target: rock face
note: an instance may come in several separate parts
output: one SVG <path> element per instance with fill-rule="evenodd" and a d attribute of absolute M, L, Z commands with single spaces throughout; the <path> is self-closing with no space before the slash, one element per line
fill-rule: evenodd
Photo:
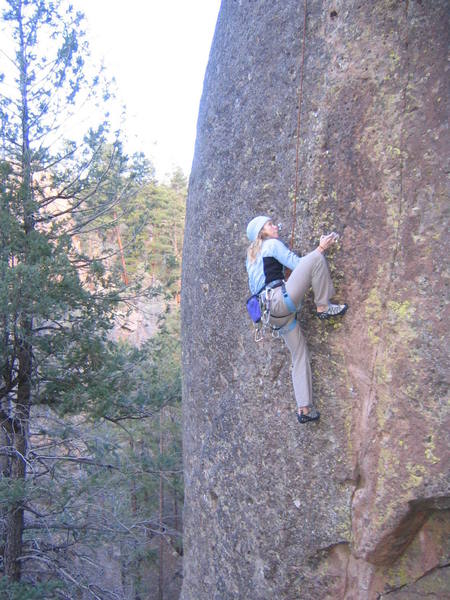
<path fill-rule="evenodd" d="M 186 486 L 184 600 L 273 600 L 449 598 L 449 418 L 446 394 L 448 327 L 445 268 L 448 261 L 446 213 L 448 164 L 448 1 L 415 0 L 310 0 L 307 4 L 299 160 L 299 188 L 294 249 L 302 255 L 313 248 L 322 232 L 339 231 L 342 241 L 328 258 L 338 297 L 351 305 L 341 325 L 315 321 L 310 297 L 299 316 L 311 349 L 316 404 L 323 413 L 320 423 L 301 427 L 296 421 L 288 352 L 282 341 L 268 337 L 256 345 L 244 306 L 248 292 L 245 268 L 246 224 L 256 214 L 269 214 L 283 223 L 287 239 L 292 223 L 304 3 L 298 0 L 223 0 L 205 80 L 188 201 L 183 266 L 184 445 Z"/>

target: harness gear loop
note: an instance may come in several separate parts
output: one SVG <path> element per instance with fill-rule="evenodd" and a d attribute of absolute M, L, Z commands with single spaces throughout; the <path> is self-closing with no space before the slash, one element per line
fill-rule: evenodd
<path fill-rule="evenodd" d="M 270 313 L 271 299 L 273 292 L 273 288 L 268 287 L 263 290 L 260 295 L 260 301 L 262 304 L 263 309 L 262 312 L 262 321 L 264 326 L 268 326 L 270 319 Z"/>
<path fill-rule="evenodd" d="M 271 334 L 273 338 L 277 339 L 294 328 L 297 324 L 296 315 L 298 309 L 289 296 L 285 288 L 285 281 L 278 280 L 272 283 L 272 287 L 269 283 L 259 294 L 259 298 L 261 310 L 261 319 L 259 323 L 255 325 L 254 337 L 256 342 L 262 341 L 267 328 L 271 328 Z M 273 315 L 270 311 L 272 298 L 274 291 L 277 287 L 281 287 L 284 301 L 289 312 L 284 315 Z M 288 317 L 291 313 L 295 317 L 286 324 L 279 327 L 274 326 L 270 321 L 271 317 L 276 319 Z"/>

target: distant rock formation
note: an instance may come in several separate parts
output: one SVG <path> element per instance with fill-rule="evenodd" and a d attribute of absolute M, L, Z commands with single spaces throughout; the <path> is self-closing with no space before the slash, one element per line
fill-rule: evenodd
<path fill-rule="evenodd" d="M 244 306 L 248 292 L 245 268 L 246 224 L 256 214 L 270 214 L 285 225 L 286 239 L 291 228 L 304 5 L 301 0 L 223 0 L 205 80 L 187 208 L 183 271 L 184 446 L 186 487 L 184 600 L 347 600 L 449 598 L 449 418 L 447 392 L 449 328 L 446 270 L 449 255 L 446 210 L 448 206 L 448 1 L 440 0 L 308 1 L 299 156 L 300 191 L 297 210 L 295 250 L 303 254 L 313 248 L 321 233 L 336 230 L 341 234 L 341 245 L 328 257 L 339 298 L 351 306 L 341 325 L 314 321 L 310 297 L 300 316 L 311 349 L 316 403 L 323 414 L 320 424 L 301 426 L 296 422 L 288 353 L 281 341 L 268 338 L 256 345 Z"/>

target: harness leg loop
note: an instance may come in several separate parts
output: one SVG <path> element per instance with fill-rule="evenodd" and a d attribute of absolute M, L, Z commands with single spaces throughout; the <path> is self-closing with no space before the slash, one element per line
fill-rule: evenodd
<path fill-rule="evenodd" d="M 282 290 L 283 299 L 287 308 L 291 313 L 295 313 L 297 312 L 297 308 L 296 306 L 290 297 L 284 285 L 283 283 Z"/>

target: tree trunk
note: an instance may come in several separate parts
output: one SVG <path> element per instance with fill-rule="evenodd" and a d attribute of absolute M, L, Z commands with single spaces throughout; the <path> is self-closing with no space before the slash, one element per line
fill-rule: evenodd
<path fill-rule="evenodd" d="M 159 544 L 159 570 L 158 593 L 158 600 L 163 600 L 163 587 L 164 565 L 163 561 L 164 541 L 163 535 L 164 527 L 163 521 L 164 499 L 164 487 L 162 469 L 161 463 L 160 465 L 159 488 L 159 527 L 160 531 Z M 160 414 L 160 437 L 159 441 L 160 463 L 162 462 L 163 448 L 163 435 L 162 430 L 163 418 L 162 414 L 164 409 L 161 409 Z"/>
<path fill-rule="evenodd" d="M 140 600 L 139 584 L 141 579 L 140 566 L 140 559 L 135 558 L 132 565 L 127 565 L 130 573 L 130 580 L 132 588 L 130 591 L 130 597 L 136 600 Z M 131 513 L 134 519 L 137 517 L 138 511 L 138 501 L 137 496 L 136 483 L 134 479 L 132 479 L 130 499 L 130 503 Z M 133 455 L 135 448 L 133 437 L 130 440 L 130 448 Z"/>
<path fill-rule="evenodd" d="M 19 353 L 19 373 L 17 399 L 14 418 L 12 424 L 11 438 L 13 453 L 11 457 L 10 477 L 13 483 L 21 483 L 24 489 L 26 474 L 26 462 L 30 409 L 31 387 L 32 351 L 31 345 L 27 341 L 23 341 Z M 8 509 L 5 526 L 6 540 L 4 558 L 5 575 L 13 581 L 20 581 L 21 575 L 21 564 L 19 559 L 22 554 L 24 519 L 23 499 L 19 497 Z M 23 324 L 23 330 L 28 338 L 32 327 L 32 320 L 25 320 Z"/>
<path fill-rule="evenodd" d="M 4 478 L 9 477 L 9 457 L 5 454 L 0 454 L 0 479 L 4 480 Z M 5 448 L 9 447 L 11 445 L 11 441 L 6 430 L 3 425 L 0 429 L 0 447 Z M 0 527 L 0 556 L 4 558 L 5 548 L 5 524 Z M 0 523 L 5 523 L 7 514 L 7 509 L 4 507 L 0 507 Z"/>
<path fill-rule="evenodd" d="M 15 335 L 15 343 L 17 347 L 18 365 L 18 374 L 17 393 L 14 403 L 14 414 L 10 415 L 10 431 L 12 451 L 10 473 L 12 484 L 22 486 L 20 497 L 14 501 L 8 509 L 5 527 L 6 538 L 4 560 L 5 575 L 13 581 L 21 581 L 21 564 L 19 560 L 22 554 L 24 521 L 23 496 L 25 492 L 26 462 L 31 401 L 32 353 L 32 342 L 33 320 L 32 315 L 24 315 L 20 322 L 20 329 Z M 21 157 L 21 172 L 22 184 L 19 194 L 23 212 L 23 228 L 28 237 L 34 231 L 34 214 L 32 184 L 32 161 L 29 137 L 30 123 L 28 104 L 28 88 L 30 84 L 28 74 L 27 42 L 23 27 L 22 2 L 18 2 L 15 7 L 19 38 L 18 58 L 20 65 L 21 120 L 22 124 Z M 29 262 L 33 260 L 25 250 L 24 262 Z"/>

